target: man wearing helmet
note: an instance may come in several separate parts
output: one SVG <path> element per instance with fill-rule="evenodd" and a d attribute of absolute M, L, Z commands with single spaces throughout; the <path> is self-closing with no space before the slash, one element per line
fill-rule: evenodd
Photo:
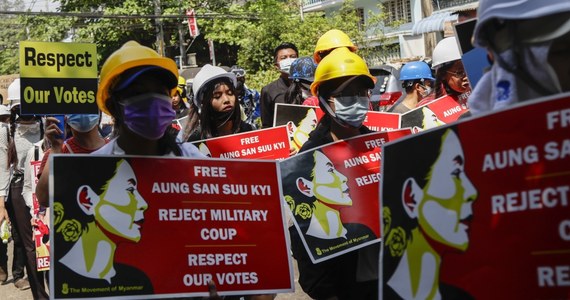
<path fill-rule="evenodd" d="M 353 44 L 348 35 L 342 31 L 337 29 L 331 29 L 322 35 L 317 42 L 314 52 L 313 57 L 317 64 L 327 55 L 333 50 L 340 47 L 347 47 L 350 51 L 355 52 L 357 51 L 357 47 Z"/>
<path fill-rule="evenodd" d="M 570 91 L 570 1 L 562 0 L 545 0 L 541 1 L 523 0 L 481 0 L 478 12 L 479 19 L 474 32 L 474 43 L 478 46 L 487 48 L 494 59 L 494 63 L 490 71 L 482 77 L 469 100 L 469 105 L 473 114 L 481 113 L 492 110 L 503 108 L 512 104 L 544 96 Z"/>
<path fill-rule="evenodd" d="M 417 61 L 415 62 L 411 62 L 404 65 L 401 71 L 399 80 L 402 82 L 402 86 L 406 92 L 406 96 L 400 103 L 396 104 L 388 110 L 390 112 L 399 113 L 401 114 L 414 109 L 421 100 L 431 94 L 434 79 L 428 65 L 425 62 Z"/>
<path fill-rule="evenodd" d="M 317 67 L 311 89 L 312 94 L 318 97 L 319 105 L 325 114 L 300 150 L 302 152 L 332 142 L 372 132 L 362 124 L 368 111 L 369 103 L 368 89 L 372 89 L 376 80 L 370 73 L 366 64 L 363 59 L 345 47 L 341 47 L 334 50 L 321 61 Z M 378 257 L 379 249 L 377 244 L 363 248 L 317 264 L 313 264 L 305 250 L 298 233 L 295 229 L 290 228 L 293 254 L 297 260 L 300 274 L 299 282 L 304 291 L 314 299 L 378 299 Z M 354 199 L 354 205 L 358 205 L 359 199 Z"/>

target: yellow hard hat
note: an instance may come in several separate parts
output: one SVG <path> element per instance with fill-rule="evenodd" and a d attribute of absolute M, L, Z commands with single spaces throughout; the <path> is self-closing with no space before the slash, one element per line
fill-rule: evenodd
<path fill-rule="evenodd" d="M 110 115 L 110 113 L 106 106 L 106 102 L 109 97 L 109 92 L 120 75 L 127 70 L 138 67 L 147 66 L 159 69 L 164 69 L 165 73 L 172 74 L 172 78 L 161 78 L 168 83 L 168 87 L 174 90 L 178 81 L 178 70 L 174 60 L 161 56 L 151 48 L 141 45 L 135 41 L 128 41 L 119 49 L 111 54 L 104 63 L 100 75 L 100 79 L 97 94 L 97 103 L 100 110 Z"/>
<path fill-rule="evenodd" d="M 317 42 L 314 52 L 313 57 L 315 62 L 319 63 L 321 59 L 319 52 L 330 50 L 341 47 L 346 47 L 352 51 L 352 52 L 356 52 L 357 48 L 352 42 L 347 34 L 340 30 L 336 29 L 333 29 L 328 31 L 321 36 Z"/>
<path fill-rule="evenodd" d="M 371 75 L 365 61 L 358 55 L 352 52 L 345 47 L 335 49 L 320 62 L 316 68 L 314 81 L 311 85 L 311 91 L 314 96 L 318 96 L 318 89 L 321 84 L 326 81 L 337 78 L 349 76 L 357 76 L 361 75 L 370 78 L 374 84 L 377 81 L 375 77 Z"/>
<path fill-rule="evenodd" d="M 184 77 L 180 76 L 178 76 L 178 86 L 183 87 L 187 86 L 186 85 L 186 79 Z"/>

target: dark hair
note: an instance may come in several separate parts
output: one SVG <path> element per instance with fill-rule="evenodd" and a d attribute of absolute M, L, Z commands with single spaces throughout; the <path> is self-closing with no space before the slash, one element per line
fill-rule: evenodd
<path fill-rule="evenodd" d="M 280 50 L 285 49 L 293 49 L 297 55 L 298 57 L 298 50 L 296 46 L 293 43 L 285 42 L 275 48 L 273 54 L 274 59 L 274 63 L 277 63 L 277 55 Z"/>
<path fill-rule="evenodd" d="M 383 240 L 385 241 L 389 233 L 386 229 L 393 229 L 398 227 L 402 228 L 405 233 L 406 242 L 410 242 L 412 230 L 418 226 L 417 219 L 411 220 L 404 209 L 402 202 L 402 191 L 406 180 L 411 177 L 415 180 L 419 187 L 423 189 L 428 182 L 430 173 L 433 166 L 440 154 L 444 136 L 448 132 L 456 132 L 456 127 L 450 127 L 445 129 L 442 128 L 431 132 L 431 134 L 419 134 L 414 139 L 410 139 L 403 141 L 396 147 L 391 147 L 383 148 L 383 158 L 382 162 L 384 171 L 389 171 L 389 174 L 383 173 L 382 182 L 382 194 L 383 214 L 388 209 L 390 213 L 390 223 L 388 228 L 383 223 Z M 390 274 L 397 266 L 399 259 L 395 258 L 386 260 L 385 268 L 390 271 L 386 274 Z M 406 162 L 402 165 L 402 161 L 394 158 L 395 154 L 399 157 L 406 157 Z M 390 251 L 386 251 L 388 257 L 391 256 Z M 418 148 L 417 145 L 423 145 Z"/>
<path fill-rule="evenodd" d="M 76 156 L 65 156 L 66 164 L 54 164 L 54 174 L 66 174 L 65 180 L 58 181 L 58 184 L 54 186 L 54 194 L 57 198 L 54 204 L 54 212 L 57 216 L 57 211 L 56 206 L 59 201 L 63 206 L 63 218 L 60 223 L 54 224 L 54 232 L 61 233 L 54 236 L 59 250 L 60 246 L 66 250 L 72 247 L 75 242 L 65 242 L 64 238 L 59 229 L 63 221 L 73 219 L 79 222 L 82 231 L 88 230 L 88 224 L 94 221 L 94 216 L 85 214 L 77 202 L 77 194 L 80 187 L 84 185 L 88 186 L 98 195 L 102 194 L 107 183 L 115 176 L 119 162 L 123 160 L 127 164 L 130 160 L 111 156 L 103 158 L 93 159 L 86 155 Z M 63 196 L 65 199 L 58 198 Z"/>
<path fill-rule="evenodd" d="M 18 117 L 22 117 L 21 116 L 20 112 L 13 109 L 10 116 L 10 132 L 7 138 L 8 138 L 7 163 L 7 167 L 10 168 L 10 165 L 16 165 L 19 163 L 19 159 L 16 147 L 15 140 L 15 130 L 17 126 Z M 43 124 L 42 119 L 34 115 L 32 119 L 39 123 L 40 132 L 38 141 L 43 138 L 44 132 Z M 18 108 L 21 109 L 21 105 L 18 105 Z M 37 142 L 37 141 L 33 141 L 33 143 Z"/>
<path fill-rule="evenodd" d="M 302 104 L 302 103 L 305 99 L 302 94 L 302 85 L 305 84 L 309 84 L 310 86 L 310 83 L 304 82 L 301 80 L 294 80 L 287 89 L 284 96 L 284 102 L 288 104 Z"/>
<path fill-rule="evenodd" d="M 233 111 L 228 121 L 228 122 L 232 122 L 232 132 L 235 133 L 239 131 L 241 120 L 241 113 L 239 100 L 236 91 L 235 87 L 230 79 L 226 77 L 222 77 L 209 82 L 201 88 L 202 92 L 202 106 L 200 112 L 200 125 L 201 131 L 200 135 L 202 139 L 216 137 L 220 134 L 218 133 L 219 121 L 216 117 L 219 113 L 214 110 L 212 103 L 214 91 L 221 85 L 226 85 L 235 97 L 235 102 Z"/>
<path fill-rule="evenodd" d="M 445 63 L 438 68 L 435 73 L 435 99 L 439 98 L 447 94 L 452 95 L 457 95 L 461 94 L 451 88 L 445 79 L 446 74 L 449 69 L 453 66 L 456 61 L 450 61 L 452 62 Z"/>

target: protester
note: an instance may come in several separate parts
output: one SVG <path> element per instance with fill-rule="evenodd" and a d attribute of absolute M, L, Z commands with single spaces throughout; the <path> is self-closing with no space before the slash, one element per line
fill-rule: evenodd
<path fill-rule="evenodd" d="M 478 11 L 479 18 L 474 33 L 474 43 L 478 46 L 487 48 L 494 60 L 491 70 L 482 77 L 468 101 L 471 112 L 477 114 L 506 107 L 510 105 L 539 97 L 570 91 L 570 1 L 550 0 L 541 1 L 481 0 Z"/>
<path fill-rule="evenodd" d="M 422 106 L 442 97 L 446 96 L 451 98 L 464 108 L 467 109 L 467 98 L 470 94 L 471 90 L 463 64 L 461 60 L 461 56 L 457 42 L 455 37 L 449 37 L 440 41 L 436 46 L 433 52 L 433 56 L 432 67 L 435 71 L 435 98 L 428 97 L 419 102 L 417 106 Z"/>
<path fill-rule="evenodd" d="M 276 80 L 263 87 L 261 91 L 261 119 L 263 128 L 268 128 L 273 126 L 274 111 L 276 103 L 284 103 L 284 97 L 287 90 L 290 85 L 289 76 L 289 72 L 291 64 L 298 56 L 298 51 L 296 46 L 291 43 L 283 43 L 276 47 L 273 54 L 274 58 L 274 65 L 280 72 L 280 77 Z"/>
<path fill-rule="evenodd" d="M 179 76 L 178 83 L 176 89 L 172 98 L 172 107 L 176 114 L 175 119 L 179 119 L 186 116 L 188 113 L 188 109 L 186 105 L 187 101 L 185 82 L 183 77 Z M 180 84 L 183 82 L 185 84 Z"/>
<path fill-rule="evenodd" d="M 332 142 L 372 132 L 362 124 L 368 111 L 369 103 L 368 90 L 373 88 L 376 79 L 370 73 L 366 64 L 363 59 L 344 46 L 334 50 L 320 62 L 315 73 L 315 79 L 311 87 L 312 94 L 319 98 L 319 104 L 325 114 L 318 123 L 317 127 L 310 135 L 308 141 L 303 144 L 300 152 Z M 299 283 L 305 292 L 314 299 L 378 299 L 378 263 L 379 245 L 375 245 L 344 254 L 340 256 L 314 265 L 306 251 L 299 235 L 295 228 L 290 228 L 293 255 L 297 259 L 299 270 Z"/>
<path fill-rule="evenodd" d="M 49 170 L 49 157 L 51 153 L 60 153 L 81 154 L 90 153 L 100 148 L 107 143 L 98 130 L 98 126 L 100 119 L 99 114 L 72 114 L 65 117 L 65 122 L 70 128 L 72 136 L 64 141 L 64 134 L 57 125 L 58 119 L 51 117 L 46 118 L 46 124 L 48 124 L 45 131 L 45 140 L 49 141 L 51 148 L 44 154 L 40 168 L 39 167 L 38 182 L 35 191 L 39 204 L 45 207 L 49 207 L 49 172 L 44 172 Z"/>
<path fill-rule="evenodd" d="M 237 82 L 236 85 L 236 94 L 241 106 L 243 115 L 242 116 L 242 120 L 243 120 L 256 128 L 261 127 L 260 112 L 260 96 L 259 92 L 253 89 L 248 88 L 245 83 L 246 79 L 245 75 L 246 71 L 242 68 L 234 64 L 230 70 L 236 77 Z"/>
<path fill-rule="evenodd" d="M 0 157 L 6 155 L 9 142 L 10 122 L 11 111 L 6 105 L 0 105 Z M 20 242 L 18 247 L 13 247 L 13 253 L 12 274 L 22 274 L 23 277 L 25 262 L 24 258 L 25 254 Z M 0 283 L 4 283 L 8 277 L 8 245 L 0 242 Z M 0 201 L 0 224 L 5 220 L 10 220 L 9 214 L 13 216 L 11 208 L 6 201 L 6 195 L 2 195 Z M 10 178 L 0 177 L 0 191 L 7 190 Z M 7 160 L 2 160 L 0 163 L 0 170 L 8 169 Z M 6 175 L 6 172 L 0 172 L 1 175 Z"/>
<path fill-rule="evenodd" d="M 43 130 L 41 119 L 33 115 L 22 115 L 20 111 L 20 80 L 16 79 L 9 87 L 9 93 L 8 98 L 11 102 L 11 114 L 10 131 L 0 130 L 1 140 L 9 142 L 8 146 L 4 145 L 0 146 L 0 161 L 9 163 L 0 168 L 0 182 L 4 182 L 0 191 L 0 197 L 6 197 L 13 213 L 10 219 L 12 226 L 12 234 L 15 247 L 22 247 L 23 255 L 28 276 L 28 281 L 24 279 L 23 270 L 13 273 L 14 283 L 17 288 L 22 289 L 31 288 L 34 299 L 48 299 L 48 295 L 45 290 L 44 273 L 37 271 L 36 252 L 32 234 L 31 217 L 30 211 L 22 194 L 24 178 L 31 175 L 25 173 L 25 157 L 31 147 L 42 138 Z"/>
<path fill-rule="evenodd" d="M 189 120 L 182 133 L 181 141 L 194 141 L 243 132 L 251 131 L 255 128 L 246 122 L 241 120 L 241 113 L 239 101 L 237 101 L 235 86 L 236 82 L 236 78 L 234 74 L 221 68 L 207 64 L 197 74 L 194 79 L 193 87 L 194 93 L 194 105 L 199 108 L 199 114 L 193 114 L 193 119 Z"/>
<path fill-rule="evenodd" d="M 93 153 L 98 154 L 158 155 L 173 156 L 203 157 L 197 148 L 188 143 L 177 144 L 175 137 L 166 133 L 176 115 L 172 107 L 172 94 L 177 85 L 178 71 L 175 62 L 170 59 L 162 57 L 152 49 L 141 45 L 134 41 L 128 41 L 123 46 L 108 57 L 101 70 L 100 81 L 97 94 L 97 102 L 99 109 L 113 117 L 116 135 L 109 143 Z"/>
<path fill-rule="evenodd" d="M 402 86 L 406 92 L 406 96 L 401 102 L 397 103 L 387 111 L 401 114 L 409 111 L 415 108 L 420 101 L 421 100 L 431 94 L 434 79 L 428 65 L 425 62 L 417 61 L 415 62 L 411 62 L 404 65 L 400 72 L 400 76 L 399 80 L 402 82 Z"/>
<path fill-rule="evenodd" d="M 291 84 L 285 94 L 285 98 L 284 103 L 291 104 L 318 105 L 318 99 L 310 94 L 310 86 L 314 80 L 314 75 L 316 67 L 317 66 L 312 57 L 302 57 L 295 60 L 291 65 L 289 79 Z M 312 102 L 304 103 L 310 97 Z"/>
<path fill-rule="evenodd" d="M 347 47 L 350 51 L 355 52 L 357 51 L 357 47 L 353 44 L 348 35 L 342 31 L 337 29 L 332 29 L 323 34 L 319 39 L 316 44 L 315 49 L 313 55 L 314 60 L 317 64 L 327 55 L 333 50 L 340 47 Z"/>

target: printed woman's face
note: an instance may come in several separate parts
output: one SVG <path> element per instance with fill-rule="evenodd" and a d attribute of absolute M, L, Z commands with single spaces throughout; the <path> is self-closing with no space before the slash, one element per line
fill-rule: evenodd
<path fill-rule="evenodd" d="M 423 129 L 428 129 L 436 127 L 445 124 L 444 122 L 440 120 L 432 110 L 426 107 L 425 106 L 422 110 L 423 117 L 422 124 Z"/>
<path fill-rule="evenodd" d="M 236 97 L 227 85 L 223 83 L 220 83 L 213 93 L 212 98 L 212 107 L 214 111 L 219 112 L 225 112 L 232 111 L 236 103 Z"/>
<path fill-rule="evenodd" d="M 106 230 L 114 235 L 130 241 L 138 242 L 142 236 L 140 231 L 144 218 L 144 211 L 148 208 L 147 203 L 137 190 L 137 182 L 136 177 L 132 168 L 126 161 L 122 160 L 118 164 L 115 176 L 108 181 L 105 190 L 100 196 L 100 200 L 95 208 L 95 221 Z"/>
<path fill-rule="evenodd" d="M 335 169 L 333 164 L 328 157 L 326 157 L 321 151 L 315 151 L 314 157 L 315 161 L 315 166 L 313 170 L 313 192 L 320 201 L 325 203 L 337 205 L 344 205 L 349 206 L 353 204 L 349 194 L 349 189 L 347 183 L 347 177 Z"/>
<path fill-rule="evenodd" d="M 440 155 L 432 167 L 427 184 L 424 189 L 424 196 L 420 204 L 418 220 L 423 231 L 432 239 L 442 244 L 461 250 L 466 250 L 469 242 L 468 231 L 468 222 L 472 214 L 472 203 L 477 199 L 477 191 L 467 176 L 464 171 L 464 154 L 459 139 L 453 131 L 449 131 L 444 135 Z"/>

